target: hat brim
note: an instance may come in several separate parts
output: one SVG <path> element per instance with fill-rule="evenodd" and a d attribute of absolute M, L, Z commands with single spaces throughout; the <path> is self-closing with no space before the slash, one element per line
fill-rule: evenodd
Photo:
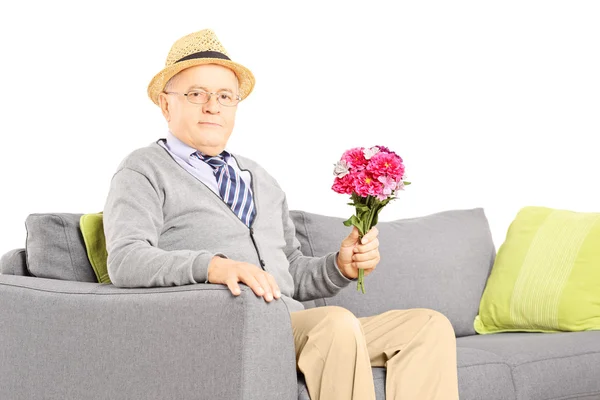
<path fill-rule="evenodd" d="M 147 91 L 148 95 L 153 102 L 158 106 L 158 95 L 164 88 L 169 79 L 178 73 L 187 68 L 198 65 L 207 64 L 217 64 L 222 65 L 232 70 L 236 74 L 240 88 L 240 95 L 243 101 L 252 91 L 255 84 L 255 78 L 251 71 L 242 65 L 232 61 L 218 58 L 198 58 L 179 62 L 165 68 L 155 75 L 149 83 Z"/>

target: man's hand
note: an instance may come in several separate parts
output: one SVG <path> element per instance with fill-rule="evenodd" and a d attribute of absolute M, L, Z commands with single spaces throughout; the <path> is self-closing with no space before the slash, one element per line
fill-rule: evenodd
<path fill-rule="evenodd" d="M 242 282 L 249 286 L 259 296 L 264 296 L 265 301 L 269 302 L 274 299 L 279 299 L 281 295 L 280 290 L 273 276 L 259 267 L 253 264 L 232 260 L 218 256 L 214 256 L 209 264 L 208 271 L 208 283 L 214 283 L 225 284 L 235 296 L 239 295 L 241 292 L 238 282 Z"/>
<path fill-rule="evenodd" d="M 343 275 L 350 279 L 354 279 L 358 277 L 359 269 L 364 269 L 364 276 L 369 275 L 376 267 L 380 259 L 379 249 L 378 248 L 379 242 L 377 237 L 378 233 L 378 229 L 374 226 L 362 238 L 362 244 L 358 243 L 359 232 L 357 227 L 354 225 L 352 231 L 342 242 L 337 260 L 338 266 Z"/>

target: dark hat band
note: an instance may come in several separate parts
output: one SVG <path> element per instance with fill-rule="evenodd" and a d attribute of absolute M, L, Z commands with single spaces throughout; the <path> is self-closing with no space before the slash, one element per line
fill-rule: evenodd
<path fill-rule="evenodd" d="M 230 58 L 224 54 L 220 52 L 214 51 L 201 51 L 203 52 L 198 52 L 190 54 L 174 62 L 176 63 L 187 60 L 191 59 L 202 58 L 216 58 L 230 60 Z"/>

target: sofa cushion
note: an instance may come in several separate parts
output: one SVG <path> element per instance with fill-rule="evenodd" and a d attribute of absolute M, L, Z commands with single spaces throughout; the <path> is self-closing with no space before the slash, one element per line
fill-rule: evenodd
<path fill-rule="evenodd" d="M 583 331 L 581 332 L 545 333 L 535 332 L 515 332 L 468 336 L 457 339 L 457 350 L 459 355 L 466 348 L 493 353 L 511 368 L 517 399 L 600 399 L 600 336 L 600 331 Z M 494 377 L 481 377 L 485 382 Z"/>
<path fill-rule="evenodd" d="M 473 321 L 477 313 L 482 292 L 495 256 L 495 249 L 487 219 L 482 208 L 463 210 L 449 210 L 423 216 L 386 222 L 379 221 L 377 225 L 381 259 L 375 271 L 365 278 L 365 294 L 357 291 L 356 283 L 343 288 L 335 297 L 315 300 L 316 306 L 335 305 L 345 307 L 359 317 L 374 315 L 391 309 L 428 308 L 439 311 L 449 318 L 458 336 L 474 334 Z M 291 210 L 290 215 L 296 227 L 296 235 L 301 244 L 303 254 L 311 256 L 322 256 L 338 248 L 350 231 L 342 222 L 348 218 L 331 217 L 298 210 Z"/>
<path fill-rule="evenodd" d="M 89 282 L 98 282 L 88 258 L 84 241 L 79 226 L 80 217 L 84 214 L 68 213 L 34 213 L 27 217 L 25 223 L 27 235 L 26 240 L 26 251 L 27 267 L 31 274 L 38 277 L 54 279 Z"/>
<path fill-rule="evenodd" d="M 16 248 L 18 249 L 13 249 L 4 254 L 0 258 L 0 274 L 11 275 L 32 276 L 30 272 L 27 270 L 26 259 L 26 253 L 25 248 Z"/>
<path fill-rule="evenodd" d="M 373 367 L 372 370 L 372 374 L 376 396 L 376 400 L 381 400 L 385 399 L 386 373 L 386 368 L 380 367 Z M 306 383 L 306 381 L 303 373 L 298 371 L 297 373 L 298 385 L 298 400 L 311 400 Z"/>
<path fill-rule="evenodd" d="M 578 212 L 541 207 L 523 207 L 509 226 L 505 241 L 500 247 L 482 297 L 478 316 L 476 317 L 474 327 L 477 333 L 487 333 L 517 331 L 542 332 L 577 331 L 600 329 L 600 213 Z"/>
<path fill-rule="evenodd" d="M 96 213 L 83 214 L 80 219 L 80 227 L 87 251 L 88 258 L 95 273 L 98 282 L 106 284 L 112 283 L 109 276 L 107 268 L 107 254 L 106 243 L 103 224 L 103 211 Z"/>
<path fill-rule="evenodd" d="M 510 366 L 499 356 L 491 352 L 474 348 L 462 347 L 460 342 L 463 337 L 457 339 L 457 358 L 459 393 L 460 400 L 501 400 L 516 399 L 511 370 Z"/>
<path fill-rule="evenodd" d="M 478 349 L 457 347 L 457 359 L 459 394 L 461 400 L 507 400 L 516 398 L 510 366 L 494 353 Z M 380 367 L 372 367 L 372 373 L 377 400 L 382 400 L 386 398 L 387 369 Z M 304 376 L 301 372 L 297 372 L 298 386 L 298 400 L 310 400 L 308 390 Z"/>

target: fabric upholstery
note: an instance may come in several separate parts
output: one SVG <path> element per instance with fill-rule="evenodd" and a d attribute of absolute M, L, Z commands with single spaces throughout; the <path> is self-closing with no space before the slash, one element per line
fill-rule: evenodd
<path fill-rule="evenodd" d="M 79 226 L 80 217 L 84 214 L 78 213 L 34 213 L 27 217 L 25 223 L 27 233 L 26 242 L 26 249 L 27 265 L 31 274 L 37 277 L 86 282 L 98 282 L 88 258 L 84 242 Z"/>
<path fill-rule="evenodd" d="M 392 309 L 419 308 L 430 308 L 441 312 L 449 318 L 458 336 L 474 334 L 473 322 L 477 313 L 482 292 L 495 256 L 495 249 L 487 219 L 481 207 L 467 210 L 450 210 L 429 215 L 386 222 L 379 221 L 377 225 L 381 260 L 374 272 L 365 278 L 365 294 L 357 292 L 356 284 L 351 284 L 333 297 L 314 300 L 317 306 L 336 305 L 345 307 L 359 317 L 372 315 Z M 296 227 L 296 235 L 301 244 L 301 250 L 304 254 L 318 256 L 326 253 L 337 247 L 348 234 L 350 228 L 342 224 L 346 218 L 332 217 L 293 209 L 289 214 Z"/>
<path fill-rule="evenodd" d="M 297 383 L 292 332 L 288 310 L 283 302 L 266 302 L 244 285 L 238 297 L 233 297 L 226 286 L 214 284 L 202 284 L 168 287 L 140 288 L 119 288 L 112 285 L 8 275 L 0 275 L 0 399 L 21 400 L 37 399 L 118 400 L 164 400 L 231 399 L 262 400 L 268 398 L 290 400 L 297 398 Z"/>
<path fill-rule="evenodd" d="M 476 349 L 494 354 L 511 368 L 517 400 L 548 399 L 600 399 L 600 331 L 593 331 L 552 333 L 512 332 L 462 337 L 457 339 L 458 354 L 465 348 Z M 487 384 L 494 380 L 489 376 L 482 376 L 481 380 Z"/>
<path fill-rule="evenodd" d="M 16 248 L 18 249 L 13 249 L 7 252 L 0 257 L 0 274 L 28 276 L 32 276 L 30 272 L 28 271 L 26 263 L 26 252 L 25 248 Z"/>
<path fill-rule="evenodd" d="M 282 302 L 266 303 L 243 284 L 241 296 L 233 297 L 224 285 L 208 284 L 147 288 L 122 288 L 91 282 L 80 282 L 24 276 L 27 269 L 26 251 L 22 248 L 9 251 L 0 257 L 0 305 L 0 399 L 64 398 L 97 399 L 100 392 L 115 400 L 135 398 L 153 399 L 242 398 L 247 400 L 268 398 L 267 393 L 283 400 L 308 399 L 302 375 L 296 371 L 292 335 L 288 311 Z M 355 312 L 374 313 L 381 309 L 417 306 L 445 310 L 457 332 L 457 365 L 461 400 L 600 400 L 600 331 L 549 333 L 515 332 L 460 335 L 467 320 L 462 313 L 477 312 L 469 303 L 473 291 L 482 293 L 486 278 L 480 269 L 491 268 L 494 258 L 482 209 L 448 211 L 446 215 L 434 214 L 418 218 L 378 223 L 382 260 L 376 271 L 365 279 L 366 294 L 357 293 L 355 283 L 332 298 L 324 298 L 303 302 L 306 308 L 334 303 L 336 299 Z M 312 255 L 339 242 L 348 232 L 342 220 L 299 211 L 290 211 L 304 255 Z M 35 221 L 31 227 L 33 249 L 43 264 L 42 252 L 47 251 L 55 264 L 58 257 L 51 252 L 62 251 L 65 258 L 80 252 L 87 261 L 84 242 L 72 239 L 81 214 L 50 214 L 44 214 L 54 225 L 63 224 L 62 235 L 71 237 L 70 244 L 55 248 L 57 238 L 42 238 Z M 377 400 L 385 399 L 385 368 L 373 368 Z M 458 280 L 446 272 L 450 269 L 479 288 L 452 290 Z M 385 302 L 379 303 L 371 297 L 379 290 Z M 477 258 L 484 260 L 479 267 L 473 267 Z M 77 262 L 69 266 L 85 267 L 85 263 Z M 95 274 L 89 264 L 89 272 L 95 281 Z M 74 230 L 65 233 L 66 225 Z M 50 234 L 62 231 L 49 229 Z"/>
<path fill-rule="evenodd" d="M 457 347 L 457 362 L 460 400 L 511 400 L 515 399 L 515 395 L 510 366 L 497 355 L 481 349 Z M 377 400 L 385 400 L 386 368 L 374 367 L 372 370 L 376 395 Z M 310 400 L 303 375 L 299 372 L 298 381 L 298 398 L 302 400 Z"/>

